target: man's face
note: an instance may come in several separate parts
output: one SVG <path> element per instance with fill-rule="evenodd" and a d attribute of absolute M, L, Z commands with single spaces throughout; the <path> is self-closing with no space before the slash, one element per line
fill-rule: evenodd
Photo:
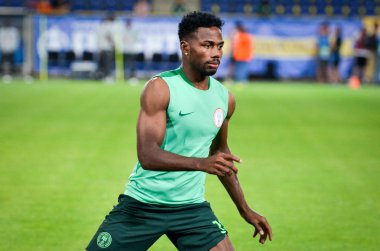
<path fill-rule="evenodd" d="M 222 49 L 224 44 L 221 31 L 219 28 L 215 27 L 205 28 L 207 27 L 200 27 L 188 41 L 189 45 L 189 63 L 191 67 L 195 70 L 199 71 L 201 75 L 206 76 L 210 76 L 216 73 L 220 63 L 223 53 Z"/>

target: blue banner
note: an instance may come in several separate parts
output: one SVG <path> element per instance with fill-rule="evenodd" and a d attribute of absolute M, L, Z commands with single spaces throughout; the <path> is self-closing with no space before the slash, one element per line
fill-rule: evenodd
<path fill-rule="evenodd" d="M 314 78 L 316 74 L 316 44 L 319 25 L 326 19 L 318 18 L 287 18 L 263 19 L 243 17 L 239 18 L 221 17 L 225 22 L 223 33 L 226 44 L 224 51 L 224 58 L 216 77 L 224 78 L 229 76 L 230 38 L 236 21 L 242 22 L 254 38 L 254 56 L 250 66 L 251 73 L 261 75 L 268 71 L 268 65 L 272 66 L 276 77 L 283 79 Z M 78 57 L 85 51 L 97 52 L 96 30 L 102 18 L 101 16 L 81 16 L 71 15 L 62 17 L 52 16 L 35 16 L 34 20 L 35 34 L 35 55 L 34 68 L 36 72 L 42 70 L 46 61 L 47 51 L 55 50 L 60 51 L 73 50 Z M 180 53 L 177 32 L 180 17 L 148 17 L 140 18 L 134 17 L 132 21 L 134 30 L 138 32 L 138 50 L 144 53 L 148 61 L 154 53 Z M 343 42 L 341 51 L 342 60 L 339 70 L 344 79 L 349 76 L 352 65 L 353 42 L 358 31 L 362 25 L 361 19 L 329 19 L 329 23 L 331 32 L 338 26 L 342 27 Z M 116 21 L 116 38 L 122 31 L 126 17 L 119 17 Z M 120 42 L 117 46 L 119 50 L 123 52 L 123 46 L 128 46 L 123 43 L 122 37 L 115 39 Z"/>

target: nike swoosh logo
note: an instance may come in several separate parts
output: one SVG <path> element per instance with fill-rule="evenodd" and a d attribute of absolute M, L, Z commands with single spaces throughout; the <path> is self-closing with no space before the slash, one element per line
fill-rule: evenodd
<path fill-rule="evenodd" d="M 180 111 L 179 114 L 179 116 L 186 116 L 191 114 L 195 112 L 182 113 L 184 112 Z"/>

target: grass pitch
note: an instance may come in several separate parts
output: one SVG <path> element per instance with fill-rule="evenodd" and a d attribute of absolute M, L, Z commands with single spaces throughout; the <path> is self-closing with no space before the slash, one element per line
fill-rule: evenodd
<path fill-rule="evenodd" d="M 227 228 L 237 251 L 246 251 L 263 249 L 284 251 L 305 250 L 378 250 L 380 239 L 377 232 L 380 228 L 380 188 L 378 184 L 380 177 L 380 88 L 368 87 L 353 91 L 344 86 L 329 86 L 313 84 L 257 83 L 243 87 L 229 86 L 237 101 L 237 107 L 230 124 L 229 143 L 232 152 L 243 159 L 244 163 L 239 166 L 239 177 L 247 199 L 253 208 L 267 217 L 273 228 L 274 240 L 261 247 L 257 239 L 251 239 L 253 229 L 242 220 L 216 177 L 208 176 L 206 196 L 220 220 Z M 135 126 L 139 107 L 139 94 L 143 85 L 133 86 L 119 84 L 110 86 L 98 83 L 67 80 L 54 80 L 47 83 L 0 85 L 0 236 L 0 250 L 34 250 L 38 251 L 57 250 L 83 250 L 105 216 L 116 202 L 118 194 L 123 192 L 125 184 L 136 160 Z M 164 236 L 150 250 L 156 251 L 176 249 Z"/>

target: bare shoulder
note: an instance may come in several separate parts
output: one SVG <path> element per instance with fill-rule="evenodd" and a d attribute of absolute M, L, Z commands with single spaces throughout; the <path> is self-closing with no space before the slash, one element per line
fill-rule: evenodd
<path fill-rule="evenodd" d="M 169 89 L 166 83 L 162 78 L 157 77 L 150 79 L 145 85 L 140 98 L 141 108 L 150 110 L 153 108 L 162 109 L 166 109 L 168 105 L 170 96 Z"/>
<path fill-rule="evenodd" d="M 166 93 L 169 94 L 169 90 L 167 85 L 163 79 L 159 77 L 155 77 L 151 79 L 145 84 L 145 85 L 143 90 L 141 96 L 147 95 L 151 95 L 155 93 L 157 94 L 165 95 Z M 158 96 L 160 95 L 156 95 Z"/>
<path fill-rule="evenodd" d="M 235 110 L 236 102 L 234 95 L 229 91 L 228 94 L 228 109 L 227 118 L 230 118 L 233 114 Z"/>

